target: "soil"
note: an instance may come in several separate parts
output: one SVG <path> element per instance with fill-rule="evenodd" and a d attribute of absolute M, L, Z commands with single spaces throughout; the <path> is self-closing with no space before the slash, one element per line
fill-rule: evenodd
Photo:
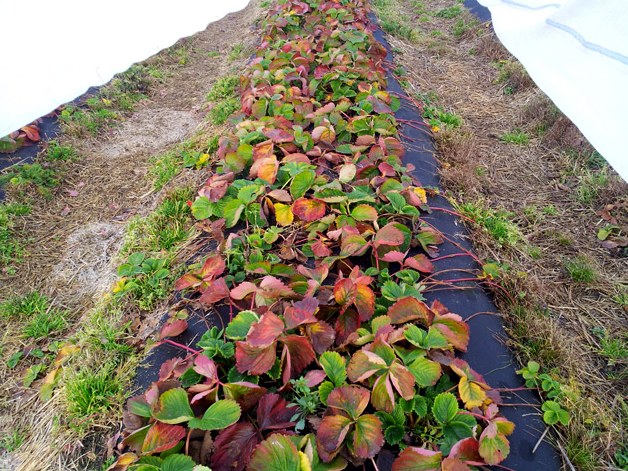
<path fill-rule="evenodd" d="M 148 213 L 158 202 L 162 194 L 154 191 L 151 178 L 147 175 L 150 159 L 167 151 L 209 126 L 205 118 L 208 110 L 206 95 L 217 78 L 239 71 L 247 61 L 248 57 L 227 58 L 233 46 L 242 43 L 244 51 L 250 51 L 259 39 L 256 22 L 260 14 L 259 2 L 253 1 L 246 9 L 230 15 L 145 62 L 165 70 L 165 78 L 150 89 L 149 98 L 139 103 L 132 114 L 120 125 L 95 138 L 80 138 L 62 134 L 61 141 L 77 149 L 80 158 L 66 167 L 61 184 L 51 199 L 36 201 L 31 215 L 23 219 L 27 255 L 13 276 L 0 272 L 0 300 L 37 290 L 73 313 L 73 319 L 80 319 L 111 286 L 116 277 L 117 255 L 124 234 L 126 222 L 134 215 Z M 1 368 L 5 380 L 0 391 L 0 436 L 22 428 L 30 430 L 29 437 L 13 456 L 0 457 L 0 469 L 25 470 L 84 469 L 80 457 L 93 453 L 88 442 L 54 443 L 53 432 L 58 401 L 42 406 L 33 394 L 17 385 L 21 383 L 18 373 Z M 3 341 L 4 347 L 14 351 L 12 342 L 22 342 L 17 334 L 11 339 L 10 331 Z M 185 50 L 184 59 L 172 60 L 174 50 Z"/>
<path fill-rule="evenodd" d="M 621 403 L 628 393 L 628 375 L 626 357 L 610 360 L 602 354 L 600 334 L 626 342 L 628 311 L 613 298 L 628 285 L 628 259 L 623 251 L 605 249 L 596 235 L 605 224 L 603 209 L 610 208 L 616 224 L 625 236 L 628 229 L 628 186 L 610 168 L 590 162 L 594 151 L 578 130 L 535 85 L 522 67 L 500 44 L 489 25 L 480 25 L 467 11 L 452 19 L 438 17 L 434 14 L 454 4 L 451 0 L 436 0 L 423 3 L 401 0 L 399 15 L 421 31 L 415 41 L 387 35 L 396 53 L 395 62 L 407 71 L 408 92 L 417 96 L 435 92 L 441 107 L 462 117 L 464 125 L 456 129 L 441 129 L 434 133 L 442 166 L 441 176 L 448 195 L 458 203 L 471 202 L 490 208 L 508 211 L 522 234 L 521 243 L 500 245 L 475 225 L 473 238 L 476 249 L 484 260 L 500 262 L 507 266 L 503 281 L 527 314 L 508 317 L 513 344 L 521 361 L 540 360 L 547 370 L 554 368 L 574 391 L 571 429 L 563 432 L 562 443 L 572 448 L 579 447 L 599 458 L 599 469 L 607 469 L 614 454 L 626 441 Z M 567 272 L 565 262 L 576 257 L 584 257 L 596 272 L 595 280 L 589 283 L 574 281 Z M 608 177 L 590 203 L 578 199 L 582 186 L 599 175 Z M 528 133 L 529 141 L 526 145 L 508 144 L 499 138 L 516 128 Z M 452 32 L 460 19 L 473 26 L 457 37 Z M 511 303 L 502 303 L 503 310 L 512 311 Z M 539 255 L 532 257 L 530 248 L 538 249 Z M 421 12 L 419 5 L 429 5 Z"/>

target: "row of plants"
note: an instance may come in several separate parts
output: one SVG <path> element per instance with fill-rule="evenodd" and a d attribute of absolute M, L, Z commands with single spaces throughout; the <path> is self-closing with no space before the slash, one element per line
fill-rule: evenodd
<path fill-rule="evenodd" d="M 184 354 L 160 365 L 159 378 L 145 393 L 130 399 L 124 419 L 125 433 L 119 448 L 123 453 L 109 470 L 261 470 L 338 470 L 374 461 L 384 448 L 396 454 L 392 470 L 469 470 L 476 466 L 500 464 L 507 456 L 514 424 L 499 414 L 500 395 L 456 353 L 467 351 L 470 326 L 438 301 L 426 305 L 423 294 L 443 237 L 421 218 L 429 194 L 401 163 L 404 153 L 393 114 L 400 106 L 398 98 L 386 92 L 385 49 L 373 38 L 368 3 L 361 0 L 280 0 L 271 8 L 260 48 L 240 82 L 240 110 L 232 119 L 234 132 L 221 137 L 207 179 L 190 206 L 199 226 L 213 239 L 175 285 L 191 311 L 212 315 L 216 325 L 225 319 L 225 328 L 214 327 L 205 333 L 194 349 L 171 340 L 188 328 L 185 312 L 177 311 L 162 328 L 159 342 L 179 346 Z M 138 259 L 125 268 L 131 272 L 145 262 Z"/>

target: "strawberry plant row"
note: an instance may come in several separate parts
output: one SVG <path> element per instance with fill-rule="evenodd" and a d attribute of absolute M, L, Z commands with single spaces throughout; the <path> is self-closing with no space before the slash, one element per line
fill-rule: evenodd
<path fill-rule="evenodd" d="M 189 469 L 199 470 L 337 470 L 375 460 L 384 448 L 395 454 L 392 470 L 468 469 L 478 466 L 499 464 L 508 456 L 514 424 L 499 414 L 500 395 L 458 354 L 466 351 L 470 340 L 468 323 L 437 300 L 426 304 L 424 279 L 431 277 L 443 235 L 427 223 L 429 188 L 424 188 L 401 163 L 404 152 L 394 114 L 401 104 L 397 96 L 386 91 L 385 48 L 374 39 L 368 3 L 362 0 L 310 1 L 282 0 L 271 7 L 261 45 L 240 83 L 241 109 L 232 119 L 234 133 L 222 136 L 213 167 L 190 209 L 217 248 L 199 260 L 175 284 L 190 306 L 215 316 L 217 309 L 229 310 L 227 326 L 208 330 L 194 348 L 181 345 L 183 355 L 161 364 L 159 378 L 144 394 L 129 399 L 123 453 L 111 470 Z M 168 320 L 161 332 L 161 342 L 182 333 L 189 325 L 180 311 Z"/>

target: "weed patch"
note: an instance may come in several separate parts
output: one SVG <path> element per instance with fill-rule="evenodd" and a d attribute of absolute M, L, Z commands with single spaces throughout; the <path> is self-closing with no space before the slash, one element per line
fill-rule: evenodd
<path fill-rule="evenodd" d="M 596 273 L 591 263 L 586 257 L 578 256 L 578 257 L 566 260 L 564 266 L 569 277 L 574 281 L 580 283 L 591 283 L 596 280 Z"/>
<path fill-rule="evenodd" d="M 515 131 L 504 133 L 500 138 L 502 141 L 510 144 L 523 145 L 527 145 L 529 142 L 529 136 L 526 132 L 519 130 L 513 130 Z"/>
<path fill-rule="evenodd" d="M 462 214 L 472 219 L 480 226 L 486 230 L 500 246 L 505 245 L 513 246 L 523 238 L 520 230 L 516 224 L 512 221 L 514 214 L 504 210 L 496 210 L 472 203 L 464 203 L 459 205 L 459 209 Z"/>

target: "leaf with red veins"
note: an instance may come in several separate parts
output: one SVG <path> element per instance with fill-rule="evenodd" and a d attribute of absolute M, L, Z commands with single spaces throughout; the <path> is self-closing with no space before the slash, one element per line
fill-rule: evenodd
<path fill-rule="evenodd" d="M 309 324 L 317 322 L 319 320 L 314 316 L 318 310 L 319 301 L 313 297 L 309 296 L 303 298 L 303 300 L 293 303 L 293 305 L 287 307 L 284 312 L 284 318 L 287 329 L 292 329 L 303 324 Z"/>
<path fill-rule="evenodd" d="M 193 369 L 197 373 L 209 379 L 217 381 L 218 379 L 218 373 L 216 365 L 213 360 L 207 357 L 206 355 L 201 354 L 196 356 Z"/>
<path fill-rule="evenodd" d="M 276 430 L 294 427 L 295 423 L 291 419 L 298 410 L 298 405 L 290 406 L 288 402 L 281 396 L 275 393 L 267 393 L 259 400 L 257 408 L 257 419 L 260 430 Z"/>
<path fill-rule="evenodd" d="M 148 431 L 142 445 L 142 453 L 147 455 L 164 452 L 175 447 L 186 435 L 186 428 L 178 425 L 170 425 L 160 422 L 155 422 Z"/>
<path fill-rule="evenodd" d="M 341 307 L 343 311 L 349 306 L 354 303 L 356 296 L 356 290 L 354 282 L 348 278 L 344 278 L 337 281 L 334 286 L 334 297 L 336 301 Z"/>
<path fill-rule="evenodd" d="M 429 274 L 434 272 L 434 267 L 432 263 L 425 254 L 419 254 L 413 257 L 408 257 L 404 262 L 404 266 L 412 268 L 420 272 Z"/>
<path fill-rule="evenodd" d="M 423 325 L 430 326 L 434 317 L 434 314 L 425 303 L 413 297 L 406 297 L 399 300 L 388 309 L 387 315 L 390 317 L 393 324 L 400 324 L 415 320 L 420 321 Z"/>
<path fill-rule="evenodd" d="M 325 462 L 330 462 L 337 455 L 345 440 L 352 426 L 352 419 L 341 415 L 333 415 L 324 417 L 319 426 L 316 435 L 317 451 L 321 458 Z"/>
<path fill-rule="evenodd" d="M 382 425 L 379 419 L 375 415 L 367 414 L 358 418 L 355 422 L 355 427 L 352 434 L 352 438 L 350 450 L 357 456 L 361 458 L 373 458 L 382 448 L 384 441 L 384 437 L 382 431 Z"/>
<path fill-rule="evenodd" d="M 241 373 L 247 372 L 252 375 L 259 375 L 265 373 L 271 369 L 275 362 L 276 354 L 276 342 L 265 348 L 258 348 L 250 346 L 247 342 L 238 341 L 236 344 L 236 368 Z"/>
<path fill-rule="evenodd" d="M 355 298 L 354 303 L 360 316 L 360 321 L 368 321 L 373 315 L 375 311 L 375 295 L 371 288 L 364 284 L 357 284 L 355 288 Z"/>
<path fill-rule="evenodd" d="M 327 206 L 325 202 L 317 199 L 310 199 L 302 197 L 296 200 L 292 205 L 292 212 L 301 220 L 305 222 L 311 222 L 319 220 L 326 214 Z"/>
<path fill-rule="evenodd" d="M 360 318 L 357 312 L 351 309 L 349 309 L 338 316 L 335 326 L 336 336 L 335 344 L 339 346 L 344 344 L 352 333 L 353 333 L 361 326 Z"/>
<path fill-rule="evenodd" d="M 275 342 L 278 337 L 283 333 L 284 327 L 284 321 L 272 312 L 269 311 L 262 315 L 259 321 L 253 323 L 251 326 L 246 339 L 247 343 L 252 347 L 261 348 L 267 347 Z"/>
<path fill-rule="evenodd" d="M 451 344 L 457 349 L 461 351 L 467 351 L 467 347 L 470 339 L 470 331 L 469 326 L 458 314 L 449 313 L 448 314 L 436 316 L 432 322 L 432 326 L 439 330 L 448 341 Z"/>
<path fill-rule="evenodd" d="M 280 338 L 280 340 L 284 345 L 284 350 L 282 356 L 286 358 L 283 379 L 286 384 L 290 378 L 297 378 L 307 366 L 315 360 L 316 356 L 315 352 L 311 344 L 307 338 L 297 335 L 288 335 Z"/>
<path fill-rule="evenodd" d="M 286 130 L 280 129 L 276 129 L 266 128 L 261 132 L 275 143 L 285 143 L 294 141 L 294 135 Z"/>
<path fill-rule="evenodd" d="M 373 385 L 371 397 L 371 403 L 375 409 L 390 413 L 394 410 L 395 398 L 393 388 L 389 377 L 389 373 L 385 373 L 377 378 Z"/>
<path fill-rule="evenodd" d="M 327 323 L 323 321 L 319 321 L 306 325 L 306 333 L 312 343 L 314 349 L 319 355 L 329 350 L 334 343 L 336 334 L 334 329 Z"/>
<path fill-rule="evenodd" d="M 159 340 L 163 340 L 167 337 L 175 337 L 179 335 L 185 331 L 188 327 L 188 321 L 181 319 L 174 319 L 176 320 L 169 321 L 161 328 L 159 336 Z"/>
<path fill-rule="evenodd" d="M 216 303 L 224 299 L 229 297 L 230 293 L 229 289 L 224 278 L 218 278 L 207 283 L 207 287 L 203 291 L 201 297 L 199 298 L 199 302 L 206 305 L 211 305 Z"/>
<path fill-rule="evenodd" d="M 217 436 L 214 442 L 214 452 L 210 460 L 211 469 L 215 471 L 243 471 L 247 466 L 254 449 L 260 440 L 258 432 L 252 424 L 247 422 L 241 422 L 233 425 L 221 431 Z"/>
<path fill-rule="evenodd" d="M 344 412 L 354 419 L 360 416 L 364 411 L 368 405 L 370 397 L 369 391 L 364 387 L 352 385 L 353 386 L 343 386 L 335 388 L 329 395 L 327 400 L 328 408 L 334 409 L 334 413 L 339 414 Z"/>
<path fill-rule="evenodd" d="M 414 397 L 415 393 L 414 387 L 415 383 L 414 376 L 406 367 L 396 360 L 389 366 L 390 379 L 394 387 L 403 399 L 410 400 Z"/>
<path fill-rule="evenodd" d="M 370 351 L 362 349 L 358 351 L 352 356 L 347 369 L 348 378 L 353 382 L 361 382 L 368 378 L 380 370 L 386 370 L 388 366 L 383 358 Z"/>
<path fill-rule="evenodd" d="M 441 471 L 442 453 L 429 450 L 424 448 L 412 447 L 408 447 L 401 452 L 398 457 L 393 463 L 392 467 L 392 471 Z"/>
<path fill-rule="evenodd" d="M 244 282 L 241 283 L 237 286 L 230 290 L 230 297 L 236 300 L 240 300 L 245 299 L 249 294 L 256 293 L 258 289 L 256 285 L 250 282 Z"/>

